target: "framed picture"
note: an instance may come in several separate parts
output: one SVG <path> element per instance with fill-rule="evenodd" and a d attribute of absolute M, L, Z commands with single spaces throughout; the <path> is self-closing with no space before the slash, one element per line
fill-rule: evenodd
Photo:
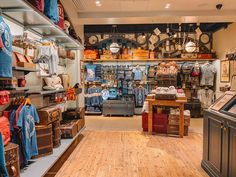
<path fill-rule="evenodd" d="M 222 60 L 221 63 L 221 69 L 220 67 L 221 71 L 220 74 L 221 82 L 230 82 L 230 61 L 228 60 Z"/>

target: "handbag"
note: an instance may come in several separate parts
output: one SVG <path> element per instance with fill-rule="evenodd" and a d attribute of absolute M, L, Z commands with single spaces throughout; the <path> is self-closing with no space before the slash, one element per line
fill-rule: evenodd
<path fill-rule="evenodd" d="M 5 144 L 6 146 L 9 141 L 10 143 L 10 126 L 8 118 L 7 118 L 3 116 L 4 117 L 0 117 L 0 131 L 3 137 L 4 146 Z"/>
<path fill-rule="evenodd" d="M 10 98 L 9 94 L 10 96 L 10 92 L 6 91 L 0 91 L 0 105 L 4 105 L 9 103 Z"/>

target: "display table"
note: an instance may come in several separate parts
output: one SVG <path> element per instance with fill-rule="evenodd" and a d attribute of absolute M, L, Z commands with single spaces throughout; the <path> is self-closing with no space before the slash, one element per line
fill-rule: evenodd
<path fill-rule="evenodd" d="M 179 107 L 180 112 L 179 127 L 179 135 L 182 139 L 184 135 L 184 105 L 187 101 L 187 99 L 175 100 L 163 100 L 147 99 L 149 107 L 148 122 L 148 132 L 151 133 L 152 133 L 153 123 L 152 121 L 153 117 L 153 106 L 164 106 L 175 107 Z"/>

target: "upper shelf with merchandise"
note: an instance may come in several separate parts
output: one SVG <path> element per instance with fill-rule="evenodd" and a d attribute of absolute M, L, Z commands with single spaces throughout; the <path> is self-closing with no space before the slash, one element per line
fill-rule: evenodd
<path fill-rule="evenodd" d="M 74 39 L 69 35 L 66 33 L 55 24 L 47 17 L 42 13 L 39 11 L 28 2 L 25 0 L 1 0 L 0 7 L 0 14 L 7 19 L 17 24 L 22 27 L 26 30 L 30 31 L 40 36 L 44 39 L 52 40 L 68 49 L 75 50 L 83 50 L 84 48 L 80 42 Z"/>
<path fill-rule="evenodd" d="M 182 62 L 187 61 L 214 61 L 218 59 L 195 59 L 189 58 L 185 59 L 181 58 L 162 58 L 160 59 L 108 59 L 110 60 L 106 59 L 95 59 L 97 60 L 91 59 L 84 59 L 80 61 L 87 62 L 154 62 L 171 61 L 178 61 Z"/>

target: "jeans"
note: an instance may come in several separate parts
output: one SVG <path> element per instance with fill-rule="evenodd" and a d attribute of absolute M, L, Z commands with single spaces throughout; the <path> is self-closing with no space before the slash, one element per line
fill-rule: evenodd
<path fill-rule="evenodd" d="M 2 135 L 0 132 L 0 171 L 3 177 L 9 177 L 8 174 L 5 163 L 4 147 Z"/>

